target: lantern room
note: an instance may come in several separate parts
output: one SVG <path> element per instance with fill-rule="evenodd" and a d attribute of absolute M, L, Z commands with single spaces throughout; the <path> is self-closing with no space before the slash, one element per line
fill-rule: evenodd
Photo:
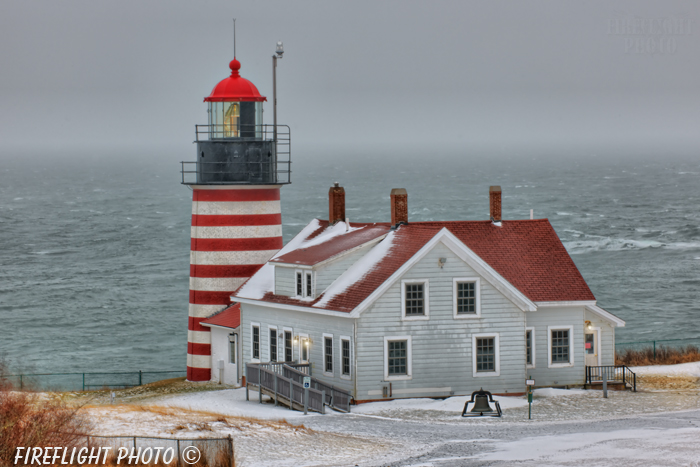
<path fill-rule="evenodd" d="M 235 59 L 230 62 L 231 75 L 217 84 L 210 95 L 203 100 L 208 103 L 208 121 L 210 129 L 210 138 L 253 138 L 258 139 L 262 138 L 263 113 L 262 102 L 266 101 L 266 97 L 260 95 L 258 90 L 252 82 L 241 77 L 239 72 L 241 65 L 239 61 Z"/>
<path fill-rule="evenodd" d="M 216 185 L 239 184 L 258 185 L 285 184 L 289 183 L 290 165 L 290 140 L 289 127 L 285 125 L 266 125 L 263 121 L 263 103 L 268 99 L 262 96 L 254 84 L 240 75 L 241 63 L 235 58 L 228 64 L 231 71 L 230 76 L 220 81 L 203 101 L 207 103 L 208 124 L 196 126 L 197 161 L 182 163 L 182 183 L 190 185 Z"/>

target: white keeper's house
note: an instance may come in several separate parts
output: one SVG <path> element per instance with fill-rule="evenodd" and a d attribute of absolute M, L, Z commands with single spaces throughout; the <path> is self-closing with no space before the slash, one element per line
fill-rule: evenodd
<path fill-rule="evenodd" d="M 200 323 L 211 330 L 211 378 L 235 385 L 245 384 L 245 363 L 282 362 L 310 363 L 313 378 L 350 392 L 356 401 L 411 397 L 440 397 L 469 394 L 482 387 L 495 394 L 523 394 L 527 378 L 534 378 L 537 386 L 584 385 L 586 366 L 614 365 L 615 328 L 626 323 L 598 306 L 595 298 L 547 219 L 501 220 L 501 187 L 491 187 L 489 195 L 490 219 L 485 221 L 412 222 L 408 217 L 406 189 L 394 189 L 391 193 L 391 222 L 349 223 L 345 218 L 345 192 L 336 184 L 329 192 L 329 220 L 312 220 L 298 235 L 272 257 L 230 297 L 233 304 Z"/>

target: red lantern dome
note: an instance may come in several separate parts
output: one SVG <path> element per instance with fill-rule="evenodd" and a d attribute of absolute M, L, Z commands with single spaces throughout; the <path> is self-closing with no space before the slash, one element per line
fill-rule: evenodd
<path fill-rule="evenodd" d="M 220 102 L 233 101 L 256 102 L 267 101 L 266 97 L 260 95 L 259 91 L 253 83 L 248 80 L 241 77 L 239 71 L 241 65 L 239 61 L 235 58 L 230 62 L 231 76 L 219 82 L 214 88 L 209 96 L 204 99 L 205 102 Z"/>

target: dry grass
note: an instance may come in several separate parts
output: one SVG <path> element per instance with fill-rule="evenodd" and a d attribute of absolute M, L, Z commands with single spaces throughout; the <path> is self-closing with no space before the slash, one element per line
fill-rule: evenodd
<path fill-rule="evenodd" d="M 71 407 L 58 395 L 41 396 L 33 393 L 17 391 L 2 377 L 7 373 L 7 365 L 0 360 L 0 466 L 12 465 L 17 446 L 33 446 L 40 447 L 53 446 L 78 447 L 83 438 L 78 434 L 88 431 L 90 425 L 87 418 L 83 414 L 80 407 Z"/>
<path fill-rule="evenodd" d="M 659 365 L 668 365 L 693 362 L 700 361 L 700 349 L 696 346 L 690 345 L 686 347 L 672 348 L 664 346 L 657 347 L 655 355 L 652 347 L 648 347 L 640 350 L 630 349 L 626 349 L 616 352 L 616 357 L 615 361 L 616 365 L 638 366 Z"/>

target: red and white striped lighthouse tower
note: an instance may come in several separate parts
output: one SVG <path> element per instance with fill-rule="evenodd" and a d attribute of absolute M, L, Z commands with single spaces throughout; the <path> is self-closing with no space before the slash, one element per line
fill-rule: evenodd
<path fill-rule="evenodd" d="M 209 381 L 211 377 L 211 344 L 210 329 L 199 324 L 205 319 L 230 305 L 230 295 L 282 247 L 280 187 L 289 183 L 290 151 L 289 130 L 287 126 L 264 125 L 262 121 L 262 103 L 266 100 L 252 83 L 239 75 L 240 62 L 234 58 L 230 63 L 231 75 L 217 84 L 209 96 L 203 100 L 208 103 L 208 125 L 196 125 L 197 161 L 182 163 L 183 183 L 189 185 L 193 191 L 187 367 L 187 379 L 191 381 Z"/>

